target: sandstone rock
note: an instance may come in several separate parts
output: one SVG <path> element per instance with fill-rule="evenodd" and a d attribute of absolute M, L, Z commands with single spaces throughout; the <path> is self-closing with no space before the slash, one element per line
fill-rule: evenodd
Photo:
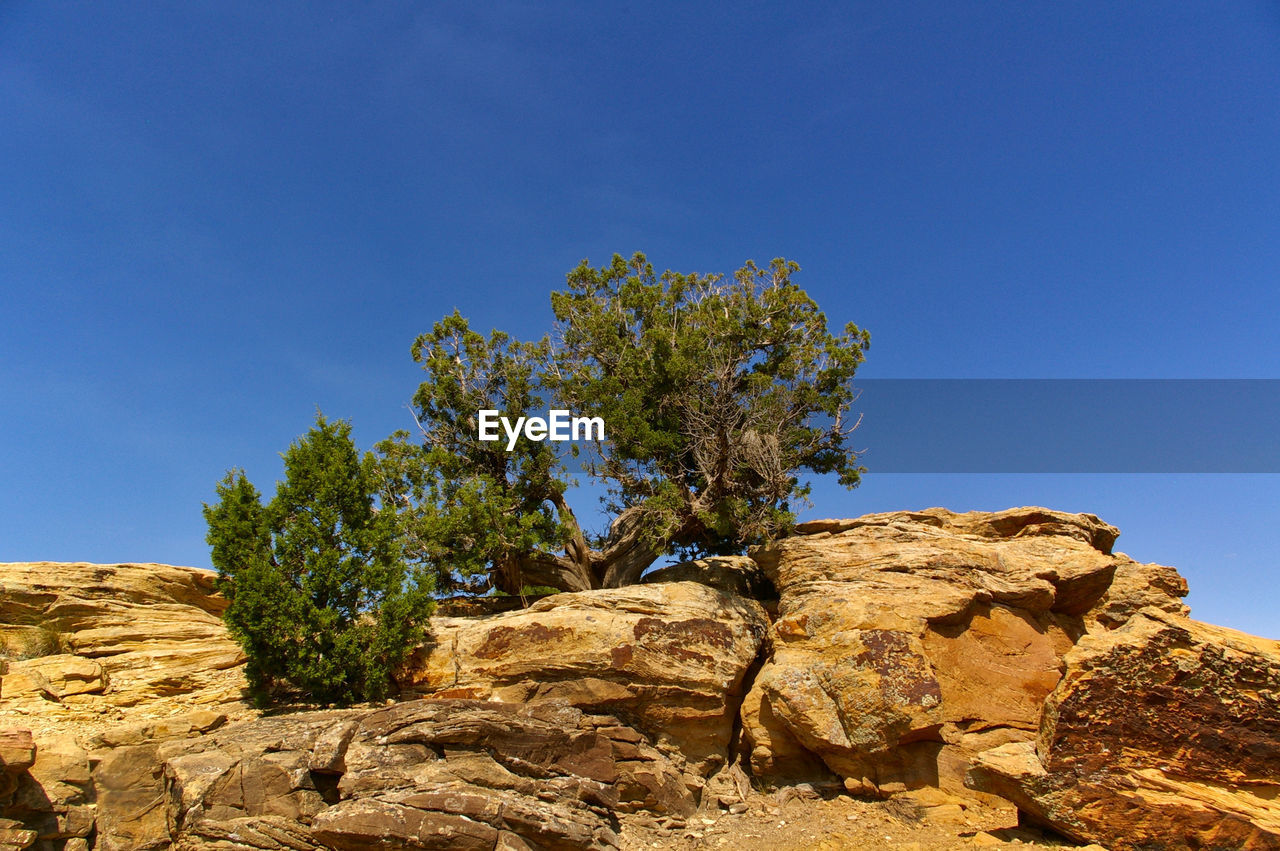
<path fill-rule="evenodd" d="M 553 595 L 522 611 L 473 620 L 438 618 L 432 621 L 433 644 L 423 651 L 402 680 L 407 688 L 429 695 L 487 699 L 514 703 L 555 701 L 614 715 L 685 755 L 695 773 L 707 774 L 724 763 L 746 672 L 756 658 L 767 629 L 767 618 L 758 603 L 691 582 L 673 582 L 625 588 Z"/>
<path fill-rule="evenodd" d="M 1079 841 L 1095 841 L 1117 850 L 1145 848 L 1280 849 L 1280 643 L 1181 618 L 1156 608 L 1147 608 L 1114 631 L 1086 636 L 1066 657 L 1067 671 L 1047 702 L 1037 742 L 1011 743 L 980 754 L 968 780 L 971 786 L 1012 799 L 1026 814 Z"/>
<path fill-rule="evenodd" d="M 779 616 L 773 627 L 773 652 L 744 703 L 743 732 L 758 777 L 801 780 L 816 756 L 855 791 L 880 794 L 932 785 L 960 794 L 970 755 L 1009 740 L 1030 740 L 1038 726 L 1040 706 L 1058 681 L 1061 656 L 1086 629 L 1082 616 L 1104 595 L 1121 560 L 1110 553 L 1117 531 L 1095 517 L 1025 507 L 997 513 L 956 514 L 940 509 L 801 523 L 798 535 L 752 551 L 780 592 Z"/>
<path fill-rule="evenodd" d="M 10 803 L 4 808 L 3 817 L 18 820 L 28 829 L 34 830 L 40 839 L 59 839 L 88 836 L 94 827 L 93 791 L 91 781 L 88 753 L 66 735 L 58 737 L 37 737 L 34 742 L 35 759 L 25 773 L 19 775 Z"/>
<path fill-rule="evenodd" d="M 101 851 L 150 851 L 168 848 L 170 843 L 163 780 L 164 775 L 156 743 L 116 747 L 107 751 L 92 771 L 97 807 L 97 848 Z"/>
<path fill-rule="evenodd" d="M 777 593 L 772 584 L 754 560 L 744 556 L 723 556 L 708 558 L 660 567 L 646 574 L 641 580 L 645 584 L 688 581 L 697 582 L 730 594 L 757 600 L 777 597 Z"/>
<path fill-rule="evenodd" d="M 1142 564 L 1118 554 L 1117 568 L 1112 582 L 1104 595 L 1086 614 L 1086 621 L 1095 632 L 1097 628 L 1113 629 L 1123 624 L 1143 607 L 1155 607 L 1175 615 L 1188 616 L 1191 610 L 1181 600 L 1189 593 L 1186 581 L 1174 568 L 1155 564 Z"/>
<path fill-rule="evenodd" d="M 675 767 L 636 731 L 607 716 L 592 716 L 572 707 L 547 702 L 519 705 L 463 700 L 422 700 L 401 704 L 364 717 L 344 756 L 348 768 L 338 787 L 344 796 L 362 797 L 370 790 L 409 784 L 444 784 L 473 777 L 454 774 L 452 762 L 459 762 L 463 772 L 475 772 L 473 755 L 490 756 L 502 770 L 489 772 L 490 782 L 522 793 L 558 791 L 557 797 L 569 797 L 623 810 L 645 809 L 686 815 L 695 804 Z M 444 758 L 442 763 L 429 758 L 437 752 Z M 540 781 L 528 786 L 527 779 Z"/>
<path fill-rule="evenodd" d="M 33 830 L 26 829 L 16 820 L 0 818 L 0 851 L 21 851 L 32 846 L 37 841 L 37 833 Z"/>
<path fill-rule="evenodd" d="M 4 696 L 9 699 L 27 696 L 41 696 L 56 700 L 74 695 L 100 693 L 104 691 L 107 685 L 102 666 L 95 660 L 67 654 L 62 654 L 10 662 L 9 671 L 4 680 Z"/>
<path fill-rule="evenodd" d="M 229 727 L 195 740 L 173 740 L 161 746 L 151 764 L 162 764 L 166 781 L 160 788 L 165 798 L 169 829 L 177 848 L 243 848 L 256 849 L 413 847 L 468 848 L 606 848 L 618 846 L 614 813 L 641 809 L 688 815 L 695 805 L 678 768 L 634 730 L 607 716 L 591 716 L 571 707 L 549 703 L 516 705 L 477 701 L 428 699 L 403 703 L 384 709 L 303 713 L 261 719 Z M 134 847 L 145 848 L 151 834 L 134 833 Z"/>
<path fill-rule="evenodd" d="M 34 764 L 35 758 L 35 744 L 30 731 L 21 729 L 0 730 L 0 771 L 16 774 L 24 771 Z"/>
<path fill-rule="evenodd" d="M 230 639 L 220 619 L 227 602 L 214 593 L 212 572 L 156 564 L 0 563 L 0 622 L 12 629 L 46 637 L 45 641 L 80 660 L 73 662 L 61 656 L 11 663 L 19 676 L 32 669 L 48 680 L 57 696 L 104 691 L 102 704 L 130 706 L 179 694 L 209 691 L 209 702 L 238 700 L 244 681 L 238 672 L 244 657 L 238 645 Z M 18 696 L 12 671 L 4 684 L 6 696 Z M 67 668 L 62 683 L 50 675 L 49 666 Z M 29 687 L 40 692 L 43 683 L 36 677 Z"/>
<path fill-rule="evenodd" d="M 90 746 L 96 748 L 114 748 L 153 742 L 159 742 L 177 738 L 187 738 L 216 729 L 227 722 L 229 716 L 219 711 L 199 709 L 164 717 L 133 722 L 107 728 L 89 739 Z"/>

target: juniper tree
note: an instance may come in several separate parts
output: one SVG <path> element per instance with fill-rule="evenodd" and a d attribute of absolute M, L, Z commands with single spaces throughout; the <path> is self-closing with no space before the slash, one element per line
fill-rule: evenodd
<path fill-rule="evenodd" d="M 792 279 L 799 265 L 779 258 L 763 268 L 749 261 L 733 275 L 656 273 L 643 254 L 594 268 L 585 260 L 567 276 L 567 289 L 551 293 L 554 331 L 541 341 L 521 342 L 498 330 L 484 338 L 456 310 L 415 341 L 411 354 L 427 374 L 412 401 L 422 442 L 402 431 L 380 445 L 383 500 L 401 506 L 402 533 L 415 557 L 434 566 L 445 581 L 468 577 L 513 592 L 528 584 L 571 590 L 630 585 L 663 553 L 704 554 L 734 552 L 787 531 L 810 488 L 801 473 L 835 474 L 846 487 L 856 487 L 863 472 L 848 444 L 853 377 L 869 345 L 869 334 L 852 323 L 833 333 L 817 304 Z M 515 447 L 477 440 L 477 411 L 496 408 L 510 418 L 543 413 L 549 407 L 605 419 L 606 441 L 586 447 L 582 472 L 607 488 L 606 507 L 614 518 L 605 534 L 589 536 L 568 506 L 564 450 L 554 443 L 519 440 Z"/>
<path fill-rule="evenodd" d="M 392 687 L 391 672 L 420 636 L 430 605 L 430 574 L 411 575 L 403 558 L 394 510 L 378 508 L 374 456 L 360 456 L 351 439 L 349 422 L 327 420 L 318 414 L 315 426 L 283 453 L 285 477 L 267 506 L 242 470 L 232 470 L 217 486 L 218 503 L 204 508 L 213 563 L 219 572 L 218 586 L 230 602 L 223 618 L 248 655 L 246 672 L 251 688 L 265 698 L 289 691 L 320 703 L 346 703 L 383 698 Z"/>

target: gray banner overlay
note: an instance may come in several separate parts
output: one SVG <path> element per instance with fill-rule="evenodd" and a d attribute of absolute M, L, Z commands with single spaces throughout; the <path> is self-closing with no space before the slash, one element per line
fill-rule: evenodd
<path fill-rule="evenodd" d="M 864 419 L 850 439 L 869 473 L 1280 473 L 1280 379 L 870 379 L 854 381 L 861 394 L 852 409 Z"/>

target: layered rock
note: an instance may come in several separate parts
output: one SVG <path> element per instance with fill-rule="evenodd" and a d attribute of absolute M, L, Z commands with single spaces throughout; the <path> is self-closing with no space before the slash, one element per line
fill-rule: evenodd
<path fill-rule="evenodd" d="M 10 671 L 1 686 L 8 711 L 21 711 L 23 700 L 30 700 L 29 713 L 38 714 L 50 701 L 126 708 L 188 694 L 194 702 L 217 703 L 237 700 L 244 685 L 240 670 L 244 657 L 238 645 L 230 639 L 220 618 L 227 602 L 213 591 L 213 574 L 195 569 L 153 564 L 100 565 L 45 563 L 0 563 L 0 620 L 10 655 L 31 658 L 10 661 Z"/>
<path fill-rule="evenodd" d="M 801 524 L 799 534 L 739 558 L 713 559 L 655 570 L 640 587 L 549 596 L 522 610 L 473 618 L 440 617 L 403 676 L 407 700 L 394 706 L 256 717 L 240 703 L 239 650 L 224 633 L 209 573 L 161 566 L 0 565 L 0 629 L 11 657 L 0 714 L 0 851 L 31 846 L 59 851 L 149 849 L 606 848 L 618 845 L 620 819 L 683 824 L 694 807 L 738 806 L 753 794 L 738 755 L 764 784 L 838 779 L 847 790 L 880 795 L 917 789 L 903 804 L 969 821 L 981 802 L 1013 801 L 1028 816 L 1072 837 L 1113 847 L 1279 848 L 1280 653 L 1276 644 L 1186 620 L 1185 583 L 1173 568 L 1140 564 L 1111 550 L 1117 530 L 1094 517 L 1026 508 L 995 513 L 905 512 Z M 774 587 L 780 595 L 774 623 L 752 596 Z"/>
<path fill-rule="evenodd" d="M 780 593 L 779 616 L 773 628 L 773 651 L 744 704 L 743 731 L 756 775 L 778 781 L 833 771 L 853 790 L 882 793 L 927 786 L 962 792 L 964 773 L 973 754 L 1009 742 L 1030 740 L 1038 729 L 1041 705 L 1059 680 L 1062 657 L 1085 631 L 1090 611 L 1103 600 L 1118 570 L 1133 562 L 1110 552 L 1118 531 L 1094 516 L 1025 508 L 993 513 L 956 514 L 942 509 L 870 515 L 858 519 L 817 521 L 799 525 L 797 535 L 752 552 Z"/>
<path fill-rule="evenodd" d="M 155 836 L 169 839 L 155 786 L 161 777 L 156 742 L 200 734 L 227 720 L 223 712 L 190 709 L 209 705 L 241 718 L 254 713 L 241 702 L 243 653 L 227 634 L 219 617 L 227 602 L 214 593 L 212 573 L 162 565 L 0 564 L 0 631 L 9 660 L 0 687 L 0 743 L 6 727 L 30 738 L 33 763 L 0 785 L 13 787 L 10 794 L 0 794 L 0 818 L 17 821 L 46 847 L 72 851 L 96 840 L 96 848 L 144 848 Z M 130 825 L 117 838 L 116 824 Z"/>
<path fill-rule="evenodd" d="M 1168 613 L 1185 617 L 1191 610 L 1181 601 L 1188 593 L 1188 583 L 1174 568 L 1156 564 L 1139 563 L 1117 553 L 1117 566 L 1112 582 L 1102 597 L 1086 614 L 1086 622 L 1092 632 L 1101 629 L 1113 629 L 1124 624 L 1142 608 L 1155 607 Z"/>
<path fill-rule="evenodd" d="M 1006 745 L 978 756 L 969 785 L 1011 799 L 1025 812 L 1074 839 L 1101 842 L 1118 851 L 1143 848 L 1187 849 L 1191 848 L 1280 849 L 1280 643 L 1185 619 L 1153 607 L 1135 614 L 1118 630 L 1087 636 L 1065 657 L 1066 673 L 1047 700 L 1037 741 Z"/>
<path fill-rule="evenodd" d="M 483 699 L 512 703 L 556 702 L 618 716 L 686 760 L 693 775 L 705 775 L 725 763 L 747 672 L 758 655 L 769 623 L 760 604 L 694 582 L 671 582 L 550 596 L 521 611 L 477 619 L 437 618 L 432 621 L 433 641 L 410 666 L 402 681 L 408 689 L 429 695 Z"/>
<path fill-rule="evenodd" d="M 176 848 L 300 849 L 433 848 L 608 848 L 617 846 L 616 813 L 642 809 L 681 816 L 693 811 L 694 802 L 677 767 L 634 730 L 607 716 L 591 716 L 569 707 L 545 704 L 523 706 L 466 700 L 420 700 L 380 710 L 335 710 L 260 718 L 197 738 L 126 746 L 113 750 L 93 772 L 100 788 L 97 848 L 107 851 Z"/>
<path fill-rule="evenodd" d="M 38 839 L 59 843 L 56 847 L 66 848 L 70 839 L 79 844 L 93 832 L 96 813 L 88 752 L 71 737 L 72 736 L 31 737 L 33 759 L 29 767 L 15 778 L 15 787 L 0 816 L 20 822 L 24 828 L 32 831 Z"/>

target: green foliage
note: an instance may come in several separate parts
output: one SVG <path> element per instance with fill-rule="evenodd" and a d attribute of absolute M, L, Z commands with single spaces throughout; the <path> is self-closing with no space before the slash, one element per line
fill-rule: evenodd
<path fill-rule="evenodd" d="M 528 411 L 542 404 L 534 385 L 535 374 L 546 355 L 545 344 L 521 343 L 496 330 L 486 340 L 455 311 L 415 341 L 411 354 L 435 379 L 422 384 L 413 400 L 424 443 L 412 444 L 408 432 L 398 432 L 379 445 L 382 500 L 400 507 L 401 534 L 411 554 L 420 562 L 434 566 L 440 590 L 479 590 L 468 578 L 487 579 L 491 570 L 512 572 L 518 555 L 561 544 L 562 532 L 551 504 L 565 487 L 556 477 L 556 458 L 552 444 L 521 441 L 508 453 L 503 443 L 477 441 L 477 412 L 482 409 Z"/>
<path fill-rule="evenodd" d="M 382 465 L 369 453 L 361 458 L 351 439 L 349 423 L 317 417 L 316 426 L 284 452 L 285 479 L 267 506 L 241 470 L 232 470 L 217 487 L 218 502 L 204 507 L 213 562 L 219 573 L 218 587 L 231 601 L 224 619 L 248 656 L 246 672 L 252 688 L 266 699 L 291 692 L 321 703 L 347 703 L 384 698 L 391 689 L 391 673 L 421 636 L 430 605 L 430 574 L 410 574 L 404 561 L 395 506 L 376 504 Z"/>
<path fill-rule="evenodd" d="M 383 500 L 401 506 L 402 533 L 418 559 L 435 567 L 443 581 L 472 578 L 474 588 L 488 582 L 512 594 L 528 583 L 570 590 L 634 583 L 659 554 L 676 550 L 692 555 L 732 552 L 787 531 L 794 521 L 793 508 L 809 494 L 800 472 L 834 473 L 846 487 L 856 487 L 862 471 L 847 444 L 853 376 L 869 345 L 869 334 L 851 323 L 833 334 L 817 304 L 791 280 L 800 267 L 779 258 L 764 269 L 749 261 L 729 281 L 718 275 L 656 273 L 641 253 L 594 269 L 585 260 L 567 276 L 568 288 L 550 296 L 556 323 L 553 335 L 533 343 L 520 342 L 497 330 L 485 339 L 455 311 L 415 341 L 411 354 L 428 375 L 413 398 L 423 443 L 401 432 L 379 446 Z M 557 408 L 605 419 L 608 440 L 589 449 L 583 470 L 608 488 L 607 506 L 616 516 L 607 534 L 588 539 L 563 499 L 568 485 L 556 443 L 519 440 L 511 453 L 502 442 L 478 441 L 477 410 L 497 409 L 511 420 Z"/>

